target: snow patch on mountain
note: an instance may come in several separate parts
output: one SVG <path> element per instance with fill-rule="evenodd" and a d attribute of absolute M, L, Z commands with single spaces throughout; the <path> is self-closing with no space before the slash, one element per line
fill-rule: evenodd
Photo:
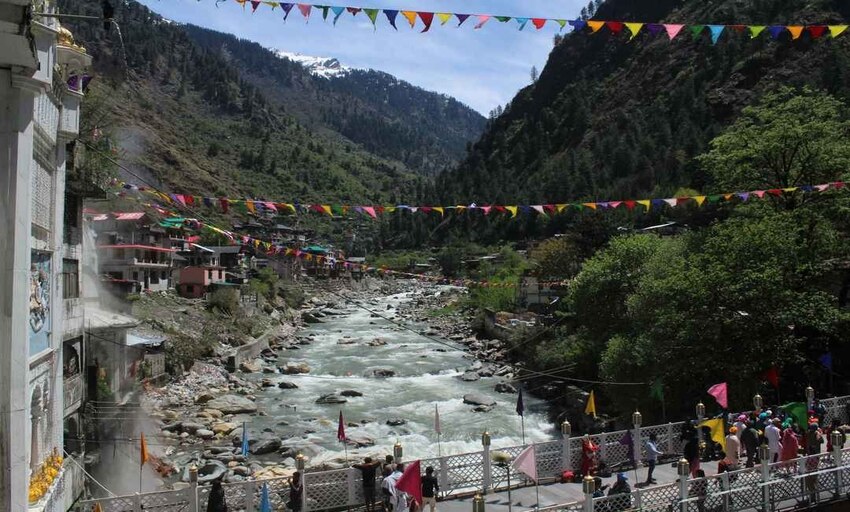
<path fill-rule="evenodd" d="M 324 78 L 329 78 L 343 76 L 349 73 L 353 69 L 341 64 L 338 59 L 330 57 L 319 57 L 304 55 L 299 53 L 289 52 L 281 50 L 273 49 L 273 53 L 280 58 L 287 59 L 300 64 L 309 71 L 312 75 Z"/>

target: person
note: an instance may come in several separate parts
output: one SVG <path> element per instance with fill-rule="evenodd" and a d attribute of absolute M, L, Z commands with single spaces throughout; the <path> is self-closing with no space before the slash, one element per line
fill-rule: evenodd
<path fill-rule="evenodd" d="M 733 425 L 736 429 L 736 434 L 740 442 L 744 431 L 747 427 L 747 416 L 744 414 L 740 414 L 737 418 Z M 740 455 L 743 453 L 739 453 L 739 457 Z"/>
<path fill-rule="evenodd" d="M 596 476 L 592 479 L 594 479 L 594 491 L 592 496 L 595 498 L 599 498 L 604 497 L 605 491 L 608 487 L 608 485 L 603 485 L 603 481 L 601 477 Z"/>
<path fill-rule="evenodd" d="M 212 487 L 209 496 L 206 511 L 209 512 L 228 512 L 228 508 L 226 502 L 224 489 L 223 488 L 220 479 L 217 479 L 212 481 Z"/>
<path fill-rule="evenodd" d="M 303 484 L 300 471 L 294 472 L 290 481 L 289 499 L 288 508 L 294 512 L 299 512 L 302 510 L 303 496 Z"/>
<path fill-rule="evenodd" d="M 819 424 L 825 424 L 825 419 L 827 411 L 825 406 L 821 402 L 819 399 L 814 399 L 812 408 L 815 416 L 816 416 Z"/>
<path fill-rule="evenodd" d="M 355 464 L 352 466 L 361 472 L 362 480 L 362 486 L 366 512 L 374 512 L 376 501 L 376 476 L 377 468 L 381 465 L 380 461 L 374 461 L 369 457 L 365 457 L 363 464 Z"/>
<path fill-rule="evenodd" d="M 751 426 L 747 426 L 741 436 L 741 442 L 745 450 L 747 459 L 746 462 L 746 467 L 750 468 L 755 466 L 753 465 L 759 462 L 758 455 L 759 438 L 757 430 Z"/>
<path fill-rule="evenodd" d="M 790 470 L 794 468 L 795 465 L 793 461 L 798 457 L 799 447 L 799 442 L 797 436 L 791 427 L 784 430 L 781 444 L 782 450 L 780 460 L 784 463 L 782 467 Z"/>
<path fill-rule="evenodd" d="M 598 449 L 589 436 L 585 434 L 582 443 L 581 471 L 583 476 L 593 476 L 596 466 L 596 453 Z"/>
<path fill-rule="evenodd" d="M 622 497 L 612 500 L 607 500 L 608 510 L 617 511 L 631 508 L 631 489 L 629 484 L 627 475 L 621 472 L 616 475 L 616 481 L 613 486 L 609 489 L 607 496 L 611 497 L 612 496 L 623 495 Z"/>
<path fill-rule="evenodd" d="M 403 471 L 403 464 L 397 464 L 392 473 L 384 478 L 382 482 L 382 489 L 384 509 L 388 512 L 395 510 L 397 512 L 406 512 L 406 508 L 397 508 L 398 502 L 396 498 L 396 494 L 404 494 L 402 493 L 397 493 L 395 486 L 399 478 L 401 478 Z"/>
<path fill-rule="evenodd" d="M 723 459 L 727 464 L 728 469 L 733 471 L 738 468 L 739 462 L 740 444 L 741 444 L 738 436 L 737 427 L 733 426 L 729 428 L 729 433 L 726 438 L 726 447 L 725 456 Z"/>
<path fill-rule="evenodd" d="M 775 419 L 767 422 L 764 435 L 767 441 L 770 454 L 770 461 L 776 463 L 779 459 L 782 447 L 781 444 L 781 432 L 779 426 L 781 424 L 779 419 Z"/>
<path fill-rule="evenodd" d="M 695 432 L 686 442 L 683 448 L 683 456 L 688 462 L 690 466 L 690 473 L 693 478 L 700 468 L 700 452 L 698 438 Z"/>
<path fill-rule="evenodd" d="M 384 463 L 382 467 L 382 473 L 384 477 L 390 475 L 394 471 L 395 467 L 393 455 L 386 455 Z"/>
<path fill-rule="evenodd" d="M 689 492 L 690 496 L 696 498 L 696 504 L 699 512 L 705 512 L 705 502 L 707 495 L 707 484 L 706 475 L 704 471 L 700 468 L 693 477 L 695 481 L 691 487 Z"/>
<path fill-rule="evenodd" d="M 439 484 L 437 479 L 433 474 L 435 469 L 431 466 L 427 466 L 425 471 L 425 475 L 421 481 L 421 486 L 423 501 L 422 505 L 423 509 L 426 504 L 430 506 L 430 512 L 436 512 L 436 496 L 439 489 Z"/>
<path fill-rule="evenodd" d="M 826 438 L 827 446 L 827 452 L 833 452 L 832 437 L 832 432 L 837 432 L 841 435 L 840 439 L 839 448 L 843 448 L 844 444 L 846 441 L 846 435 L 842 429 L 841 426 L 840 420 L 836 418 L 833 418 L 831 424 L 824 432 L 824 437 Z"/>
<path fill-rule="evenodd" d="M 657 482 L 653 477 L 653 473 L 658 460 L 658 457 L 664 454 L 657 448 L 657 435 L 653 432 L 649 437 L 645 444 L 647 456 L 648 471 L 645 483 L 646 486 Z"/>
<path fill-rule="evenodd" d="M 822 434 L 817 423 L 810 423 L 805 439 L 805 454 L 809 456 L 820 454 L 823 441 Z M 805 485 L 810 497 L 810 502 L 813 503 L 817 500 L 818 495 L 817 488 L 818 475 L 809 476 L 808 474 L 805 478 Z M 820 462 L 818 457 L 811 457 L 806 460 L 806 473 L 812 473 L 817 471 Z"/>

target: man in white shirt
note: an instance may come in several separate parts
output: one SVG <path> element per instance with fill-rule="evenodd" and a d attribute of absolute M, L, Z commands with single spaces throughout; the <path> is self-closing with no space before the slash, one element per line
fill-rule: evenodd
<path fill-rule="evenodd" d="M 403 471 L 403 464 L 397 464 L 391 474 L 384 478 L 381 484 L 384 498 L 384 505 L 388 512 L 393 511 L 404 512 L 404 509 L 400 509 L 396 507 L 397 502 L 396 495 L 401 493 L 397 493 L 396 488 L 396 484 L 399 478 L 401 478 Z"/>
<path fill-rule="evenodd" d="M 779 458 L 781 450 L 781 431 L 779 427 L 781 423 L 779 419 L 773 419 L 767 426 L 764 433 L 765 437 L 768 442 L 768 446 L 770 454 L 770 461 L 776 463 Z"/>
<path fill-rule="evenodd" d="M 659 456 L 664 454 L 657 448 L 657 434 L 651 433 L 645 445 L 647 456 L 648 473 L 645 484 L 649 485 L 657 482 L 653 477 L 653 473 Z"/>

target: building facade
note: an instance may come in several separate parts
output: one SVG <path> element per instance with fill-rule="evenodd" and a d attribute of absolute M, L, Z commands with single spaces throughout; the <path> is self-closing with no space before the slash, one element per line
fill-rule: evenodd
<path fill-rule="evenodd" d="M 64 368 L 63 340 L 66 331 L 63 275 L 72 273 L 74 255 L 66 249 L 63 236 L 64 186 L 68 146 L 78 133 L 83 73 L 92 61 L 83 48 L 75 44 L 72 35 L 51 16 L 54 7 L 49 0 L 0 0 L 0 447 L 0 510 L 65 511 L 73 501 L 74 484 L 69 481 L 74 473 L 70 459 L 59 460 L 63 452 Z"/>

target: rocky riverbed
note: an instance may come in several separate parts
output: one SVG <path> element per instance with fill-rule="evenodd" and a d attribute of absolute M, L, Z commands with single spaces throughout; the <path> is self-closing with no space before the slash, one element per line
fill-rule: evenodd
<path fill-rule="evenodd" d="M 433 456 L 433 410 L 439 406 L 443 424 L 445 453 L 476 450 L 479 433 L 486 427 L 504 445 L 519 444 L 519 424 L 512 409 L 516 399 L 513 375 L 501 341 L 476 339 L 465 312 L 435 319 L 426 312 L 457 299 L 463 290 L 411 282 L 391 282 L 379 290 L 361 291 L 341 290 L 311 298 L 291 323 L 282 324 L 269 338 L 269 346 L 258 358 L 242 362 L 232 374 L 225 369 L 226 356 L 195 364 L 183 377 L 147 393 L 145 402 L 158 422 L 162 473 L 186 481 L 190 464 L 198 464 L 202 482 L 222 476 L 227 481 L 288 475 L 294 470 L 294 458 L 299 452 L 309 458 L 313 467 L 337 468 L 347 463 L 343 450 L 335 443 L 336 415 L 342 409 L 346 417 L 349 457 L 383 456 L 398 438 L 414 456 Z M 537 441 L 550 437 L 545 403 L 531 399 L 532 415 L 526 417 L 528 436 Z M 249 455 L 245 457 L 241 451 L 243 428 L 248 428 Z"/>

